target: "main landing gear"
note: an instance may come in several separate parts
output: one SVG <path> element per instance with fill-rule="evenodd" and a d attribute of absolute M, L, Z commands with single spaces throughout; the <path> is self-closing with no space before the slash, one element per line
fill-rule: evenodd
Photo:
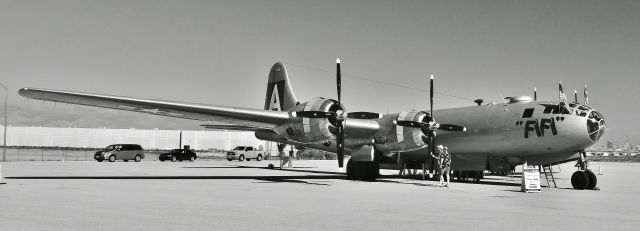
<path fill-rule="evenodd" d="M 575 165 L 579 170 L 573 173 L 571 179 L 571 183 L 574 189 L 580 190 L 589 189 L 593 189 L 597 190 L 598 188 L 596 187 L 597 183 L 597 179 L 596 175 L 592 171 L 588 169 L 588 164 L 586 160 L 585 161 L 586 156 L 586 152 L 582 152 L 580 158 Z"/>
<path fill-rule="evenodd" d="M 347 176 L 347 180 L 356 180 L 371 181 L 375 181 L 379 175 L 379 169 L 380 171 L 379 164 L 375 161 L 353 161 L 349 160 L 346 167 Z"/>

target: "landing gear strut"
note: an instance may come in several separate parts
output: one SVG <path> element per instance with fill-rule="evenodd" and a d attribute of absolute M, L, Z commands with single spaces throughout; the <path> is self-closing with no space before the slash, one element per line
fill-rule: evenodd
<path fill-rule="evenodd" d="M 356 180 L 371 181 L 375 181 L 379 174 L 379 164 L 374 161 L 353 161 L 349 160 L 346 167 L 347 175 L 347 180 Z"/>
<path fill-rule="evenodd" d="M 592 171 L 588 169 L 588 164 L 586 160 L 586 152 L 582 152 L 575 166 L 579 169 L 572 174 L 571 181 L 573 188 L 578 190 L 589 189 L 599 189 L 596 187 L 597 183 L 597 177 Z"/>

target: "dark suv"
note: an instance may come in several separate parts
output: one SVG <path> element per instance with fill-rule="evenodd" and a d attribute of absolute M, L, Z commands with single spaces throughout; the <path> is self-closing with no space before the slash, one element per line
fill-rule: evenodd
<path fill-rule="evenodd" d="M 126 162 L 130 160 L 135 160 L 133 161 L 139 162 L 146 157 L 141 146 L 137 144 L 114 144 L 108 146 L 104 149 L 95 153 L 93 158 L 99 162 L 106 160 L 113 162 L 117 160 L 122 160 Z"/>

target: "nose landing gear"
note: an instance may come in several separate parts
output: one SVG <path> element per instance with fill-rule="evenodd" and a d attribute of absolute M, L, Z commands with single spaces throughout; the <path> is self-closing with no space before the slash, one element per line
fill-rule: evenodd
<path fill-rule="evenodd" d="M 596 187 L 597 183 L 597 177 L 592 171 L 588 169 L 588 163 L 585 158 L 586 158 L 586 152 L 582 152 L 575 166 L 579 169 L 571 175 L 571 183 L 574 189 L 581 190 L 587 189 L 600 190 Z"/>

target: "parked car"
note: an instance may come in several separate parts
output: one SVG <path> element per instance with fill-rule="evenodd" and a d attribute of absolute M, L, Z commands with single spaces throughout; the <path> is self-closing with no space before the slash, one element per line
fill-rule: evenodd
<path fill-rule="evenodd" d="M 232 160 L 236 159 L 239 161 L 249 160 L 254 159 L 258 161 L 261 161 L 263 157 L 262 152 L 263 154 L 263 150 L 257 150 L 255 149 L 251 146 L 238 146 L 232 150 L 228 152 L 226 156 L 228 161 L 232 161 Z"/>
<path fill-rule="evenodd" d="M 174 149 L 170 151 L 169 152 L 160 154 L 159 156 L 159 160 L 161 161 L 170 160 L 173 162 L 180 160 L 178 161 L 188 160 L 192 162 L 196 160 L 198 158 L 197 157 L 196 153 L 191 150 L 187 149 Z"/>
<path fill-rule="evenodd" d="M 137 144 L 114 144 L 108 146 L 104 149 L 99 151 L 94 154 L 94 159 L 100 162 L 107 160 L 110 162 L 113 162 L 117 160 L 122 160 L 127 163 L 129 160 L 133 160 L 139 162 L 146 157 L 141 146 Z"/>

